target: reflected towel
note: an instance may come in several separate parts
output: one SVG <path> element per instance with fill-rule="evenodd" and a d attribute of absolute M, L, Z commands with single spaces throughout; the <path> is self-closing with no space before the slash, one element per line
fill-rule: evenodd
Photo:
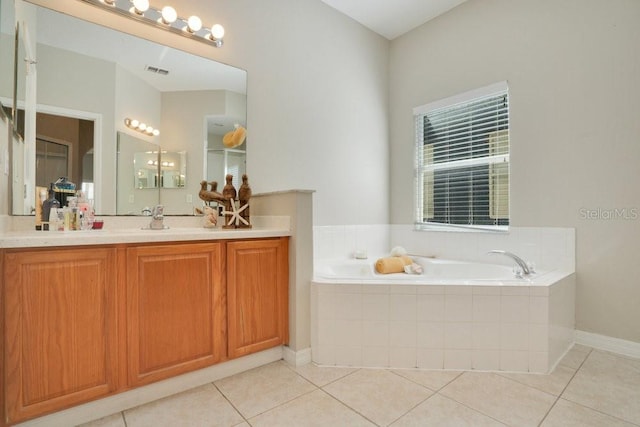
<path fill-rule="evenodd" d="M 227 133 L 223 137 L 223 143 L 225 147 L 230 148 L 234 148 L 242 144 L 246 137 L 246 129 L 239 125 L 235 125 L 235 130 Z"/>
<path fill-rule="evenodd" d="M 399 257 L 391 257 L 381 258 L 376 261 L 375 266 L 376 271 L 380 274 L 398 273 L 405 272 L 404 267 L 413 263 L 413 260 L 408 256 L 401 256 Z"/>

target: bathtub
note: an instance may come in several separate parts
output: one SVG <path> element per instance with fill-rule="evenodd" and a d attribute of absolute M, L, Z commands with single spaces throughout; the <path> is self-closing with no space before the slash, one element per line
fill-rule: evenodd
<path fill-rule="evenodd" d="M 412 257 L 415 263 L 420 265 L 424 271 L 420 274 L 393 273 L 389 274 L 380 274 L 375 271 L 375 258 L 363 260 L 353 259 L 344 259 L 326 260 L 316 263 L 314 274 L 317 280 L 377 283 L 408 283 L 442 285 L 466 285 L 481 284 L 485 285 L 489 282 L 497 285 L 512 284 L 530 284 L 539 283 L 546 272 L 537 272 L 530 276 L 517 278 L 512 267 L 503 265 L 423 257 Z"/>
<path fill-rule="evenodd" d="M 336 366 L 470 370 L 549 373 L 573 343 L 575 292 L 575 274 L 571 271 L 543 271 L 524 278 L 516 278 L 512 266 L 452 260 L 414 257 L 414 261 L 423 267 L 423 274 L 417 275 L 403 273 L 379 274 L 374 270 L 375 257 L 366 260 L 348 259 L 327 259 L 314 261 L 314 277 L 311 282 L 311 324 L 312 360 L 319 365 Z"/>

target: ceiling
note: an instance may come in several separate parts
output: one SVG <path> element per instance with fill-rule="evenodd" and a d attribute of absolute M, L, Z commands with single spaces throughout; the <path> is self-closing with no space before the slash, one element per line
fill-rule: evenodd
<path fill-rule="evenodd" d="M 321 0 L 325 3 L 355 20 L 368 28 L 390 40 L 399 36 L 444 13 L 467 0 Z"/>

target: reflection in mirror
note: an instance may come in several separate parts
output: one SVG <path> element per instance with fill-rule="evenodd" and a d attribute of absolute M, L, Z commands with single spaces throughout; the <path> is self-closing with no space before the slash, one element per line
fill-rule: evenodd
<path fill-rule="evenodd" d="M 158 175 L 159 147 L 155 144 L 140 139 L 123 132 L 117 132 L 117 215 L 142 215 L 158 203 L 159 198 Z"/>
<path fill-rule="evenodd" d="M 86 198 L 94 199 L 93 177 L 94 122 L 73 117 L 37 112 L 36 117 L 36 126 L 37 130 L 36 141 L 36 185 L 42 187 L 49 188 L 50 183 L 54 183 L 59 177 L 66 177 L 85 193 Z"/>
<path fill-rule="evenodd" d="M 234 130 L 234 124 L 240 124 L 231 116 L 218 117 L 214 116 L 207 117 L 207 140 L 205 148 L 207 153 L 206 162 L 206 178 L 208 182 L 215 181 L 224 184 L 227 173 L 233 176 L 232 183 L 237 190 L 241 183 L 241 176 L 246 173 L 246 141 L 237 147 L 231 149 L 224 146 L 223 141 L 223 136 Z"/>
<path fill-rule="evenodd" d="M 173 152 L 161 151 L 160 160 L 161 188 L 184 188 L 186 183 L 186 151 L 178 152 Z"/>
<path fill-rule="evenodd" d="M 133 165 L 134 171 L 134 188 L 137 189 L 158 188 L 158 150 L 153 151 L 147 151 L 134 153 Z M 121 168 L 121 154 L 119 151 L 118 158 L 118 167 Z"/>
<path fill-rule="evenodd" d="M 14 50 L 16 45 L 15 34 L 15 19 L 13 5 L 13 0 L 0 0 L 0 57 L 3 59 L 0 62 L 0 117 L 4 120 L 10 120 L 12 117 L 13 99 L 14 61 Z"/>
<path fill-rule="evenodd" d="M 185 187 L 186 179 L 186 152 L 172 152 L 160 151 L 158 158 L 158 151 L 156 148 L 154 151 L 134 152 L 134 189 L 159 188 L 181 188 Z M 118 160 L 118 170 L 122 170 L 126 166 L 119 164 L 123 161 L 127 161 L 125 157 L 119 151 Z M 119 134 L 119 142 L 123 136 Z"/>
<path fill-rule="evenodd" d="M 36 11 L 37 19 L 27 23 L 37 43 L 37 107 L 40 112 L 50 107 L 58 111 L 71 111 L 72 116 L 92 121 L 94 131 L 94 148 L 89 155 L 78 154 L 86 164 L 93 155 L 93 179 L 95 206 L 98 214 L 141 214 L 143 207 L 158 204 L 161 195 L 165 215 L 192 214 L 197 205 L 200 180 L 207 177 L 206 161 L 201 161 L 203 150 L 202 141 L 208 141 L 206 118 L 215 117 L 246 126 L 246 71 L 135 37 L 44 8 L 26 3 Z M 121 134 L 135 135 L 138 140 L 153 144 L 157 150 L 178 153 L 179 161 L 174 161 L 174 169 L 167 169 L 160 173 L 158 181 L 165 185 L 156 189 L 140 189 L 136 186 L 132 153 L 129 164 L 131 169 L 123 172 L 120 156 L 116 151 Z M 160 135 L 155 137 L 140 135 L 125 126 L 125 117 L 134 117 L 160 130 Z M 39 129 L 33 132 L 33 153 L 25 153 L 23 177 L 28 177 L 28 170 L 35 170 L 36 157 L 35 142 Z M 25 197 L 25 205 L 33 205 L 33 193 Z M 28 213 L 28 209 L 20 209 L 15 204 L 13 214 Z M 215 179 L 222 181 L 225 173 L 220 169 Z M 190 178 L 183 177 L 188 167 Z M 21 195 L 25 192 L 14 187 Z M 112 173 L 117 168 L 117 177 Z"/>

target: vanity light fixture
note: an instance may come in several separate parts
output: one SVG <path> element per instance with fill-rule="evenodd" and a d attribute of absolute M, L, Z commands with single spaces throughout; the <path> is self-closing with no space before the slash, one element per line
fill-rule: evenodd
<path fill-rule="evenodd" d="M 210 28 L 203 27 L 202 20 L 197 16 L 193 15 L 188 18 L 181 18 L 173 7 L 167 5 L 161 9 L 157 9 L 149 5 L 149 0 L 79 0 L 128 17 L 184 36 L 196 40 L 201 41 L 219 48 L 223 45 L 223 39 L 225 32 L 223 26 L 219 24 L 215 24 Z"/>
<path fill-rule="evenodd" d="M 177 13 L 175 9 L 173 7 L 169 6 L 165 6 L 161 11 L 161 18 L 158 22 L 166 25 L 170 25 L 176 21 L 177 19 Z"/>
<path fill-rule="evenodd" d="M 129 128 L 135 130 L 148 136 L 157 136 L 161 133 L 159 130 L 147 125 L 146 124 L 135 119 L 125 118 L 124 121 L 125 125 Z"/>
<path fill-rule="evenodd" d="M 202 28 L 202 23 L 201 19 L 197 16 L 193 15 L 195 16 L 190 16 L 187 20 L 187 25 L 184 29 L 190 33 L 195 33 L 201 30 Z"/>
<path fill-rule="evenodd" d="M 137 15 L 143 16 L 145 12 L 149 9 L 150 5 L 148 0 L 132 0 L 133 7 L 129 11 Z"/>

